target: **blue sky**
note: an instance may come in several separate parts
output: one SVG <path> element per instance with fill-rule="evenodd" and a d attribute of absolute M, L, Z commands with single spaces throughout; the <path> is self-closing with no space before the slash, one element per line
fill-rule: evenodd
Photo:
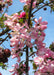
<path fill-rule="evenodd" d="M 49 27 L 45 30 L 46 36 L 44 42 L 45 42 L 47 47 L 54 41 L 54 12 L 50 13 L 50 8 L 48 6 L 46 11 L 43 11 L 43 9 L 39 10 L 35 15 L 36 19 L 37 18 L 41 17 L 39 16 L 43 17 L 44 22 L 45 20 L 49 22 L 48 23 L 47 27 Z M 23 9 L 23 3 L 20 3 L 19 0 L 13 0 L 13 5 L 9 7 L 8 12 L 6 12 L 10 15 L 14 13 L 18 12 L 18 11 Z M 12 68 L 11 66 L 15 63 L 17 63 L 15 61 L 17 60 L 15 59 L 12 60 L 10 56 L 8 63 L 9 65 L 7 72 L 6 70 L 2 70 L 0 67 L 0 73 L 1 71 L 2 75 L 11 75 L 8 70 Z M 4 42 L 3 44 L 6 48 L 10 48 L 9 43 L 10 45 L 10 42 L 6 43 L 8 42 Z M 30 71 L 30 74 L 28 75 L 34 75 L 32 72 L 32 68 Z M 32 67 L 32 65 L 30 63 L 31 69 Z M 25 55 L 22 57 L 25 58 Z"/>

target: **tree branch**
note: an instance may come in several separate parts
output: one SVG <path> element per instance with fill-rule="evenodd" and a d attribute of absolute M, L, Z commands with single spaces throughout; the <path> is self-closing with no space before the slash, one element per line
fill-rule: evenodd
<path fill-rule="evenodd" d="M 10 29 L 6 28 L 8 29 L 3 30 L 0 34 L 0 36 L 1 36 L 10 31 Z"/>
<path fill-rule="evenodd" d="M 28 21 L 28 25 L 30 25 L 30 21 L 32 9 L 33 0 L 31 0 L 31 4 L 29 10 L 29 16 Z"/>
<path fill-rule="evenodd" d="M 31 53 L 29 57 L 35 54 L 37 52 L 32 52 L 34 53 Z"/>
<path fill-rule="evenodd" d="M 28 74 L 28 70 L 29 62 L 28 64 L 29 59 L 29 55 L 28 46 L 26 46 L 26 75 L 30 75 Z M 28 17 L 29 15 L 28 22 L 28 27 L 30 25 L 30 21 L 32 8 L 33 0 L 31 0 L 31 4 L 29 9 L 29 13 Z"/>
<path fill-rule="evenodd" d="M 50 4 L 54 2 L 53 0 L 52 2 L 48 3 L 45 4 L 33 12 L 32 15 L 44 7 L 49 5 Z"/>
<path fill-rule="evenodd" d="M 0 40 L 0 42 L 1 40 L 0 45 L 8 38 L 8 36 L 4 39 Z"/>

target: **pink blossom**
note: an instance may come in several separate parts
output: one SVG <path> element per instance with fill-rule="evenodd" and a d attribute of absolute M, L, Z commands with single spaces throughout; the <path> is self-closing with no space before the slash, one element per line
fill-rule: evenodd
<path fill-rule="evenodd" d="M 47 27 L 47 25 L 41 25 L 39 28 L 39 30 L 45 30 Z"/>
<path fill-rule="evenodd" d="M 45 43 L 43 43 L 45 37 L 45 33 L 43 32 L 47 27 L 47 22 L 45 21 L 42 22 L 42 17 L 39 18 L 39 20 L 35 19 L 35 25 L 31 28 L 30 29 L 27 23 L 27 21 L 25 21 L 25 23 L 21 25 L 19 22 L 19 15 L 17 14 L 13 14 L 13 15 L 9 17 L 8 15 L 7 17 L 6 15 L 7 19 L 4 23 L 5 23 L 5 25 L 9 26 L 9 28 L 14 32 L 11 32 L 12 38 L 10 40 L 11 43 L 10 44 L 13 48 L 12 47 L 12 51 L 11 55 L 12 53 L 12 58 L 17 58 L 17 62 L 21 63 L 20 62 L 21 58 L 20 58 L 19 54 L 25 45 L 29 47 L 30 48 L 34 46 L 35 45 L 36 45 L 38 50 L 37 51 L 36 53 L 39 57 L 34 58 L 34 61 L 36 65 L 39 65 L 39 72 L 38 72 L 34 74 L 41 75 L 41 73 L 46 71 L 46 69 L 44 71 L 43 68 L 44 68 L 47 68 L 48 67 L 47 64 L 46 64 L 42 64 L 45 63 L 44 60 L 47 62 L 47 59 L 45 58 L 49 58 L 51 55 L 50 54 L 50 50 L 46 48 L 45 47 Z M 19 75 L 18 71 L 16 69 L 20 68 L 19 67 L 19 65 L 17 68 L 15 63 L 13 74 L 18 74 Z M 27 15 L 25 14 L 27 13 L 23 12 L 21 13 L 20 14 L 21 18 L 23 18 Z M 22 69 L 20 70 L 24 72 L 22 73 L 25 73 L 24 69 Z M 32 38 L 34 41 L 35 42 L 32 42 Z M 48 52 L 49 50 L 49 54 Z M 47 66 L 45 67 L 45 66 L 45 65 Z"/>
<path fill-rule="evenodd" d="M 36 65 L 40 65 L 44 60 L 44 58 L 42 57 L 36 57 L 35 56 L 34 61 Z"/>

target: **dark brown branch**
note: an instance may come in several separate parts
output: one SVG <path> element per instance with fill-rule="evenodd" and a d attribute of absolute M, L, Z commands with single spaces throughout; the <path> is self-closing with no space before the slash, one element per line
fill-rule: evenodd
<path fill-rule="evenodd" d="M 8 38 L 8 36 L 4 39 L 0 40 L 0 42 L 1 40 L 0 45 Z"/>
<path fill-rule="evenodd" d="M 0 34 L 0 36 L 1 36 L 10 31 L 10 29 L 6 28 L 8 29 L 3 30 Z"/>
<path fill-rule="evenodd" d="M 32 52 L 34 53 L 31 53 L 29 57 L 35 54 L 37 52 Z"/>
<path fill-rule="evenodd" d="M 26 47 L 26 75 L 28 75 L 28 64 L 29 66 L 28 62 L 29 58 L 28 57 L 28 47 Z"/>
<path fill-rule="evenodd" d="M 30 21 L 32 9 L 33 0 L 31 0 L 31 4 L 29 10 L 29 16 L 28 21 L 28 25 L 30 25 Z"/>
<path fill-rule="evenodd" d="M 46 6 L 50 6 L 48 5 L 54 2 L 53 0 L 52 2 L 48 3 L 45 4 L 33 12 L 32 15 L 41 9 Z"/>
<path fill-rule="evenodd" d="M 28 63 L 29 59 L 29 55 L 28 46 L 26 46 L 26 75 L 29 75 L 28 71 L 29 61 Z M 28 22 L 28 26 L 30 26 L 30 21 L 32 9 L 33 0 L 31 0 L 31 4 L 29 9 L 29 13 L 28 17 L 29 15 Z"/>

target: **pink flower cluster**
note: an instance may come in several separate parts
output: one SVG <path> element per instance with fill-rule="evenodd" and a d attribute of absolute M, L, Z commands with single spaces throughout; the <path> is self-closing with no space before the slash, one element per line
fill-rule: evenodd
<path fill-rule="evenodd" d="M 35 62 L 36 66 L 40 67 L 38 68 L 38 71 L 35 72 L 35 75 L 42 75 L 42 72 L 44 75 L 48 75 L 49 74 L 49 75 L 53 75 L 54 74 L 54 59 L 53 58 L 51 59 L 50 57 L 48 57 L 48 54 L 42 56 L 38 56 L 38 57 L 34 58 L 34 62 Z M 47 57 L 46 57 L 47 56 Z M 53 59 L 53 60 L 52 59 Z M 52 74 L 51 74 L 52 73 Z"/>
<path fill-rule="evenodd" d="M 47 28 L 47 23 L 48 25 L 47 21 L 42 21 L 42 17 L 38 18 L 40 19 L 38 21 L 35 17 L 34 22 L 36 23 L 30 28 L 29 28 L 26 17 L 26 12 L 21 12 L 20 14 L 16 13 L 11 16 L 10 16 L 6 14 L 5 13 L 5 17 L 7 17 L 7 20 L 3 23 L 8 27 L 10 27 L 8 28 L 12 30 L 12 32 L 10 33 L 12 36 L 12 38 L 10 40 L 10 46 L 12 47 L 12 51 L 11 55 L 12 53 L 12 58 L 17 58 L 17 63 L 12 66 L 15 68 L 9 71 L 14 73 L 11 75 L 16 75 L 14 74 L 19 75 L 26 73 L 25 72 L 25 68 L 26 68 L 25 64 L 21 64 L 19 67 L 19 64 L 21 60 L 20 55 L 19 55 L 25 46 L 28 46 L 30 48 L 34 47 L 35 44 L 37 46 L 37 50 L 36 53 L 38 57 L 36 57 L 34 58 L 34 62 L 37 67 L 36 72 L 35 71 L 34 75 L 54 75 L 54 52 L 50 50 L 50 49 L 45 47 L 45 43 L 43 43 L 45 36 L 44 30 Z M 29 8 L 31 1 L 32 0 L 21 0 L 19 1 L 26 4 L 24 5 L 28 5 Z M 34 0 L 33 3 L 33 7 L 31 8 L 35 8 L 36 6 L 37 0 Z M 11 1 L 12 3 L 12 0 L 6 0 L 6 4 L 7 2 L 8 6 Z M 3 1 L 5 0 L 2 0 Z M 1 4 L 1 1 L 0 2 Z M 35 41 L 32 41 L 33 40 Z"/>
<path fill-rule="evenodd" d="M 37 40 L 35 41 L 35 43 L 37 47 L 37 52 L 36 53 L 37 54 L 37 57 L 34 58 L 34 62 L 35 63 L 38 69 L 38 70 L 36 70 L 35 75 L 54 75 L 54 52 L 49 49 L 50 49 L 45 47 L 45 43 L 43 43 L 45 37 L 45 33 L 43 31 L 46 28 L 46 22 L 43 24 L 43 22 L 41 23 L 41 19 L 39 19 L 39 24 L 38 25 L 40 24 L 43 24 L 43 26 L 38 27 L 39 30 L 41 31 L 41 33 L 40 36 L 37 38 Z M 35 19 L 35 22 L 37 22 L 37 20 Z M 36 27 L 37 28 L 37 27 Z M 39 29 L 40 28 L 40 29 Z"/>
<path fill-rule="evenodd" d="M 20 15 L 17 13 L 16 13 L 11 16 L 10 16 L 6 14 L 4 15 L 8 18 L 7 19 L 4 23 L 5 25 L 9 27 L 12 31 L 11 33 L 12 37 L 10 40 L 11 43 L 10 44 L 12 48 L 13 46 L 12 51 L 12 58 L 18 57 L 17 58 L 19 59 L 16 61 L 20 62 L 20 58 L 19 54 L 21 51 L 21 49 L 22 51 L 25 45 L 29 47 L 30 48 L 34 46 L 36 44 L 38 49 L 37 54 L 37 55 L 41 56 L 39 55 L 44 55 L 46 53 L 48 53 L 49 50 L 47 48 L 45 48 L 45 44 L 43 42 L 45 35 L 45 33 L 43 32 L 47 27 L 47 23 L 48 25 L 47 21 L 42 21 L 42 17 L 39 18 L 39 20 L 35 19 L 34 22 L 35 20 L 35 25 L 30 28 L 29 27 L 27 23 L 27 20 L 24 21 L 26 22 L 20 23 L 19 22 L 20 18 L 22 18 L 26 16 L 25 14 L 27 13 L 24 12 L 20 13 Z M 41 64 L 44 60 L 44 59 L 42 56 L 40 59 L 40 56 L 37 60 L 39 59 L 41 62 Z M 35 64 L 36 62 L 36 57 L 34 60 Z M 39 61 L 37 61 L 37 65 L 39 65 Z M 17 71 L 16 67 L 15 69 L 14 67 L 14 71 Z M 48 54 L 45 55 L 47 58 L 48 56 Z M 34 41 L 35 42 L 32 42 L 32 38 Z M 47 51 L 45 50 L 47 49 Z M 50 55 L 50 52 L 49 53 Z"/>
<path fill-rule="evenodd" d="M 19 16 L 18 13 L 15 13 L 13 16 L 8 16 L 7 14 L 4 15 L 7 17 L 7 20 L 3 23 L 8 26 L 13 32 L 11 32 L 11 35 L 14 36 L 10 39 L 11 45 L 12 47 L 15 47 L 11 49 L 18 50 L 18 49 L 22 49 L 24 47 L 24 45 L 26 45 L 31 48 L 33 45 L 31 41 L 33 39 L 35 40 L 34 44 L 36 44 L 39 42 L 41 43 L 41 41 L 43 41 L 44 40 L 45 33 L 44 32 L 41 32 L 47 28 L 47 22 L 45 21 L 42 22 L 42 18 L 40 17 L 39 20 L 35 19 L 35 25 L 31 28 L 28 27 L 27 21 L 25 20 L 25 23 L 22 24 L 21 23 L 19 23 Z M 36 41 L 36 40 L 38 40 Z M 37 42 L 37 41 L 39 41 Z M 42 44 L 43 44 L 43 43 Z"/>
<path fill-rule="evenodd" d="M 8 71 L 12 72 L 10 73 L 14 72 L 13 73 L 12 75 L 21 75 L 23 71 L 23 74 L 25 74 L 25 69 L 26 65 L 25 64 L 21 64 L 20 67 L 18 63 L 15 64 L 11 66 L 15 68 Z"/>

